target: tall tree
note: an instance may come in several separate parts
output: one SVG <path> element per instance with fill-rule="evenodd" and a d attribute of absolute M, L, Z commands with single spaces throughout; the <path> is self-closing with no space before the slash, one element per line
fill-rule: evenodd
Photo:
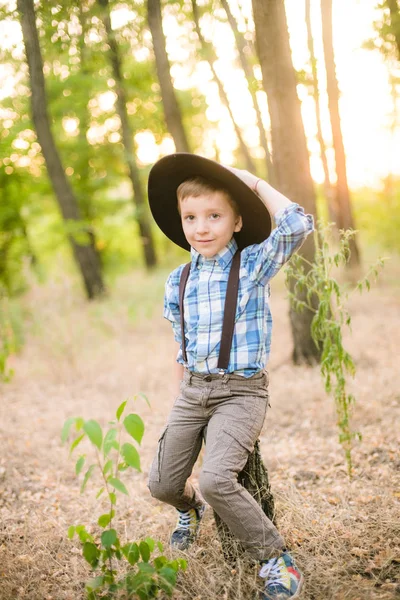
<path fill-rule="evenodd" d="M 160 0 L 148 0 L 147 5 L 148 22 L 152 37 L 156 66 L 157 74 L 160 85 L 162 99 L 167 127 L 171 134 L 178 152 L 190 152 L 189 144 L 183 124 L 181 111 L 177 100 L 171 77 L 170 66 L 166 48 L 166 41 L 162 24 L 162 16 Z"/>
<path fill-rule="evenodd" d="M 153 267 L 156 263 L 156 258 L 153 239 L 151 229 L 143 188 L 140 179 L 140 172 L 136 160 L 134 144 L 134 135 L 128 118 L 126 93 L 122 73 L 122 63 L 118 46 L 111 24 L 109 0 L 97 0 L 99 5 L 102 9 L 102 19 L 107 37 L 107 42 L 109 49 L 109 56 L 116 85 L 117 103 L 117 110 L 121 123 L 122 138 L 125 154 L 125 159 L 128 166 L 130 180 L 132 185 L 134 202 L 136 209 L 136 220 L 138 224 L 142 243 L 145 261 L 147 267 Z"/>
<path fill-rule="evenodd" d="M 272 185 L 274 185 L 274 179 L 273 166 L 269 149 L 267 137 L 262 118 L 261 111 L 256 92 L 258 88 L 258 83 L 254 75 L 253 69 L 246 55 L 246 41 L 243 35 L 239 30 L 234 16 L 233 15 L 227 0 L 221 0 L 221 3 L 226 13 L 230 25 L 234 35 L 241 65 L 246 77 L 249 91 L 251 95 L 254 108 L 256 114 L 257 122 L 260 138 L 260 142 L 265 154 L 267 178 Z"/>
<path fill-rule="evenodd" d="M 316 215 L 316 206 L 314 186 L 310 171 L 309 157 L 297 88 L 296 74 L 292 62 L 284 0 L 252 0 L 256 37 L 256 45 L 262 71 L 264 89 L 267 93 L 271 124 L 272 145 L 277 186 L 285 195 L 305 208 L 306 212 Z M 294 345 L 293 358 L 295 363 L 307 363 L 312 364 L 319 360 L 319 353 L 311 336 L 311 321 L 314 314 L 309 310 L 299 313 L 290 308 L 290 316 Z M 315 253 L 314 238 L 310 236 L 299 251 L 311 264 Z"/>
<path fill-rule="evenodd" d="M 386 0 L 386 4 L 389 9 L 390 19 L 390 29 L 394 37 L 398 55 L 398 59 L 400 62 L 400 8 L 397 0 Z"/>
<path fill-rule="evenodd" d="M 312 89 L 315 106 L 317 130 L 317 138 L 320 149 L 320 154 L 324 175 L 324 182 L 323 186 L 328 209 L 329 217 L 332 222 L 337 222 L 337 210 L 333 203 L 337 200 L 333 195 L 332 185 L 331 187 L 326 150 L 326 146 L 322 132 L 320 99 L 317 66 L 317 60 L 315 55 L 311 19 L 311 0 L 305 0 L 305 16 L 307 32 L 307 40 L 310 59 L 310 63 L 312 75 Z"/>
<path fill-rule="evenodd" d="M 327 84 L 328 101 L 337 176 L 336 192 L 337 220 L 337 224 L 340 229 L 355 229 L 347 177 L 346 157 L 344 147 L 339 108 L 339 89 L 335 64 L 333 42 L 332 9 L 332 0 L 321 0 L 321 10 L 323 43 Z M 352 237 L 350 241 L 350 249 L 351 255 L 348 265 L 355 266 L 360 263 L 360 257 L 356 237 Z"/>
<path fill-rule="evenodd" d="M 214 63 L 217 59 L 215 51 L 211 43 L 210 43 L 205 40 L 200 27 L 199 12 L 196 0 L 191 0 L 194 22 L 196 31 L 203 53 L 210 67 L 214 79 L 217 84 L 221 101 L 227 109 L 229 113 L 239 144 L 240 151 L 246 164 L 246 168 L 252 173 L 256 173 L 256 167 L 251 157 L 248 149 L 245 143 L 240 129 L 237 124 L 230 105 L 229 100 L 222 82 L 217 73 L 214 66 Z"/>
<path fill-rule="evenodd" d="M 26 56 L 29 69 L 29 75 L 31 90 L 31 101 L 32 117 L 45 161 L 48 173 L 64 219 L 68 221 L 79 223 L 80 219 L 80 214 L 77 200 L 65 174 L 52 133 L 47 108 L 47 101 L 43 68 L 43 64 L 39 42 L 33 0 L 18 0 L 17 7 L 20 17 Z M 102 278 L 99 257 L 92 242 L 84 245 L 77 242 L 72 234 L 69 238 L 75 259 L 78 265 L 85 284 L 87 295 L 91 299 L 103 293 L 105 289 Z"/>

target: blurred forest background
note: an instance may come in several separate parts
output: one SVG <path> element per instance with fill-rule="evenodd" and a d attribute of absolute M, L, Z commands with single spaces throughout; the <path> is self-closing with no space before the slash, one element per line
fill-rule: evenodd
<path fill-rule="evenodd" d="M 288 314 L 288 295 L 280 274 L 274 282 L 271 300 L 275 331 L 270 360 L 272 410 L 259 441 L 271 478 L 279 525 L 306 576 L 308 600 L 392 600 L 400 595 L 399 547 L 400 467 L 399 445 L 400 373 L 398 366 L 400 213 L 400 0 L 0 0 L 0 438 L 0 599 L 73 600 L 84 597 L 85 568 L 77 547 L 65 537 L 69 524 L 88 522 L 95 530 L 99 501 L 79 497 L 77 481 L 59 440 L 63 420 L 78 415 L 106 423 L 123 400 L 143 391 L 152 405 L 140 407 L 147 428 L 140 451 L 143 471 L 125 481 L 132 494 L 120 503 L 117 523 L 131 540 L 150 535 L 166 543 L 175 517 L 172 510 L 150 499 L 145 478 L 174 395 L 170 374 L 173 360 L 172 334 L 162 318 L 163 287 L 168 272 L 189 256 L 166 239 L 153 224 L 147 204 L 147 176 L 156 159 L 175 151 L 190 151 L 258 174 L 324 222 L 335 222 L 336 242 L 338 229 L 356 228 L 349 266 L 336 274 L 347 290 L 381 255 L 391 257 L 372 292 L 351 299 L 352 329 L 344 332 L 344 340 L 358 371 L 348 390 L 357 398 L 353 427 L 364 436 L 353 448 L 353 480 L 349 480 L 338 438 L 336 409 L 323 386 L 310 339 L 310 314 Z M 212 518 L 208 518 L 175 594 L 178 600 L 248 599 L 257 586 L 256 578 L 230 569 L 222 560 Z M 312 262 L 315 250 L 310 239 L 301 251 Z M 314 367 L 294 367 L 293 361 Z"/>
<path fill-rule="evenodd" d="M 253 171 L 284 191 L 292 195 L 311 211 L 336 222 L 339 228 L 353 226 L 360 231 L 360 245 L 399 252 L 399 120 L 400 22 L 398 0 L 351 2 L 333 2 L 287 1 L 285 16 L 282 3 L 249 1 L 124 2 L 108 1 L 28 2 L 2 2 L 0 32 L 1 80 L 0 137 L 0 283 L 3 295 L 13 298 L 25 292 L 33 276 L 42 281 L 57 274 L 81 274 L 89 298 L 113 288 L 114 277 L 138 267 L 174 264 L 176 249 L 154 228 L 147 209 L 146 182 L 150 166 L 162 155 L 175 151 L 191 151 Z M 292 57 L 289 53 L 288 23 L 292 41 Z M 354 248 L 353 259 L 358 262 L 358 247 Z"/>

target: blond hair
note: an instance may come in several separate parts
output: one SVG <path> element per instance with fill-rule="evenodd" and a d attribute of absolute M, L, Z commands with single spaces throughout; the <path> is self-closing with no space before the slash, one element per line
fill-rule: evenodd
<path fill-rule="evenodd" d="M 217 182 L 204 178 L 201 176 L 195 176 L 186 180 L 179 185 L 177 189 L 178 209 L 180 215 L 180 202 L 189 197 L 198 197 L 205 194 L 220 192 L 224 194 L 227 200 L 234 211 L 236 216 L 241 216 L 237 202 L 233 199 L 228 191 L 221 185 Z"/>

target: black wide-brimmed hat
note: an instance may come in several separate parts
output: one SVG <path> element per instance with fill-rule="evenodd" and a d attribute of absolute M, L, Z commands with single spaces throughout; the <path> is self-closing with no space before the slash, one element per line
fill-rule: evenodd
<path fill-rule="evenodd" d="M 177 206 L 177 189 L 183 181 L 196 176 L 200 176 L 222 186 L 237 203 L 243 222 L 243 226 L 240 232 L 234 234 L 240 250 L 247 246 L 264 241 L 269 236 L 271 229 L 271 220 L 268 210 L 256 193 L 231 171 L 214 161 L 200 156 L 188 153 L 176 153 L 161 158 L 152 168 L 149 174 L 148 185 L 148 194 L 151 211 L 156 222 L 165 235 L 175 243 L 185 249 L 190 251 L 190 246 L 186 240 Z"/>

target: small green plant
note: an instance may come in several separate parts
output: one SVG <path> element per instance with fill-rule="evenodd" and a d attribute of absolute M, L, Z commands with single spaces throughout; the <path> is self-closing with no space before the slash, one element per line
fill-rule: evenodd
<path fill-rule="evenodd" d="M 20 342 L 12 317 L 10 307 L 10 303 L 6 289 L 0 284 L 0 381 L 9 382 L 12 378 L 14 373 L 13 369 L 9 368 L 8 363 L 10 356 L 18 350 L 20 346 Z"/>
<path fill-rule="evenodd" d="M 123 440 L 123 436 L 127 435 L 139 446 L 144 432 L 144 424 L 139 415 L 133 413 L 127 414 L 122 420 L 127 400 L 118 407 L 115 420 L 111 421 L 105 435 L 98 421 L 79 418 L 68 418 L 64 425 L 61 436 L 63 443 L 68 439 L 71 429 L 75 429 L 75 436 L 70 446 L 70 454 L 87 437 L 95 454 L 95 462 L 86 466 L 86 454 L 80 455 L 75 464 L 75 471 L 78 476 L 86 468 L 80 490 L 83 493 L 89 480 L 96 471 L 101 475 L 102 483 L 96 497 L 102 497 L 108 504 L 108 510 L 99 516 L 97 521 L 98 529 L 97 533 L 90 533 L 84 524 L 71 525 L 68 530 L 68 536 L 71 540 L 77 534 L 82 546 L 82 554 L 93 570 L 94 577 L 86 583 L 87 600 L 119 598 L 137 598 L 144 600 L 157 597 L 161 590 L 170 597 L 175 587 L 178 571 L 186 569 L 186 561 L 182 559 L 169 560 L 163 555 L 152 557 L 154 551 L 164 552 L 162 544 L 149 537 L 141 541 L 122 543 L 114 524 L 117 520 L 116 513 L 118 495 L 123 494 L 128 495 L 128 491 L 120 475 L 130 469 L 140 470 L 140 455 L 134 444 Z"/>
<path fill-rule="evenodd" d="M 346 390 L 346 376 L 355 376 L 355 367 L 353 359 L 343 346 L 343 326 L 351 326 L 351 317 L 345 305 L 350 293 L 343 288 L 333 276 L 333 270 L 347 263 L 350 255 L 349 241 L 355 234 L 353 230 L 341 231 L 339 246 L 336 252 L 332 251 L 330 243 L 332 224 L 324 226 L 320 221 L 315 234 L 315 260 L 312 264 L 299 254 L 293 256 L 286 269 L 286 281 L 292 306 L 297 311 L 308 309 L 315 313 L 311 325 L 311 335 L 318 348 L 322 348 L 321 361 L 321 374 L 324 380 L 326 391 L 334 395 L 339 429 L 339 440 L 344 450 L 349 476 L 352 476 L 352 460 L 351 453 L 354 438 L 361 440 L 361 434 L 352 430 L 350 422 L 351 410 L 356 398 Z M 367 274 L 352 290 L 370 290 L 370 278 L 377 275 L 384 263 L 384 259 L 379 259 L 378 263 L 370 268 Z M 292 291 L 290 291 L 289 281 L 296 281 Z"/>

